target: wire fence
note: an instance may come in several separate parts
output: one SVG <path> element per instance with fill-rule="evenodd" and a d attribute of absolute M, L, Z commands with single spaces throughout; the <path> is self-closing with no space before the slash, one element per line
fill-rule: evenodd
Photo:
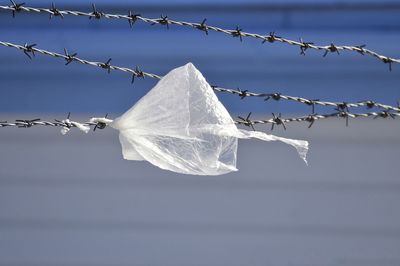
<path fill-rule="evenodd" d="M 243 99 L 247 97 L 258 97 L 267 101 L 270 99 L 277 101 L 283 100 L 296 102 L 312 107 L 312 113 L 305 116 L 289 118 L 282 118 L 280 114 L 276 116 L 272 113 L 272 118 L 261 120 L 250 120 L 251 112 L 246 118 L 240 117 L 235 123 L 254 128 L 254 125 L 261 124 L 272 124 L 271 130 L 276 125 L 282 125 L 286 130 L 286 124 L 292 122 L 308 122 L 310 127 L 318 120 L 329 118 L 345 118 L 347 126 L 349 122 L 349 118 L 377 117 L 386 118 L 394 118 L 400 116 L 400 106 L 393 106 L 380 103 L 370 100 L 351 103 L 347 102 L 333 102 L 307 99 L 302 97 L 290 96 L 279 93 L 261 93 L 251 92 L 247 90 L 223 88 L 215 85 L 210 85 L 215 91 L 225 93 L 236 95 Z M 142 71 L 138 66 L 134 69 L 112 65 L 111 58 L 106 62 L 99 62 L 86 60 L 77 57 L 77 53 L 71 54 L 64 48 L 64 54 L 58 53 L 36 48 L 36 44 L 29 44 L 20 45 L 8 42 L 0 41 L 0 45 L 21 50 L 29 59 L 33 59 L 36 53 L 65 60 L 67 66 L 74 61 L 82 64 L 104 69 L 109 73 L 113 70 L 121 71 L 132 75 L 132 84 L 135 78 L 143 78 L 148 77 L 156 79 L 162 78 L 162 76 L 155 74 Z M 56 120 L 55 122 L 43 121 L 40 119 L 27 120 L 23 119 L 12 122 L 0 122 L 0 127 L 8 127 L 13 126 L 27 128 L 38 125 L 45 126 L 62 127 L 66 129 L 77 127 L 81 124 L 83 128 L 94 126 L 94 129 L 106 127 L 106 123 L 90 122 L 86 122 L 82 123 Z M 359 108 L 363 107 L 370 109 L 375 107 L 383 109 L 383 111 L 360 113 L 351 113 L 348 108 Z M 317 105 L 334 108 L 335 112 L 324 114 L 315 114 L 315 105 Z"/>
<path fill-rule="evenodd" d="M 394 106 L 380 103 L 370 100 L 355 102 L 340 102 L 322 101 L 318 99 L 309 99 L 301 97 L 285 95 L 278 92 L 264 93 L 252 92 L 248 90 L 226 88 L 215 85 L 211 85 L 214 91 L 236 95 L 243 99 L 247 97 L 257 97 L 266 101 L 270 100 L 279 101 L 292 101 L 312 107 L 311 114 L 299 117 L 282 118 L 281 114 L 277 115 L 273 113 L 271 118 L 260 120 L 250 120 L 251 112 L 246 118 L 239 116 L 236 123 L 254 128 L 258 124 L 271 124 L 271 130 L 277 125 L 282 125 L 286 130 L 286 124 L 292 122 L 308 122 L 310 127 L 318 120 L 329 118 L 345 118 L 347 126 L 350 119 L 368 117 L 394 118 L 400 116 L 400 106 Z M 367 49 L 363 46 L 337 46 L 333 44 L 326 46 L 318 46 L 311 42 L 295 41 L 277 36 L 272 32 L 268 35 L 263 35 L 245 32 L 238 27 L 234 30 L 224 29 L 206 24 L 206 18 L 200 23 L 195 23 L 172 20 L 165 16 L 158 18 L 147 18 L 129 11 L 128 15 L 110 14 L 97 10 L 96 6 L 92 4 L 92 12 L 86 12 L 57 9 L 54 4 L 49 8 L 40 8 L 28 7 L 23 3 L 17 3 L 12 0 L 10 6 L 0 6 L 0 10 L 6 10 L 11 11 L 13 16 L 22 11 L 48 14 L 50 19 L 57 16 L 63 18 L 67 15 L 88 17 L 90 19 L 122 19 L 127 20 L 131 28 L 138 20 L 153 25 L 165 25 L 168 29 L 172 25 L 183 26 L 203 31 L 208 35 L 209 31 L 224 33 L 238 38 L 242 41 L 244 37 L 260 39 L 263 43 L 279 42 L 299 46 L 303 55 L 307 49 L 324 50 L 324 57 L 330 52 L 338 53 L 342 50 L 351 51 L 373 56 L 388 64 L 391 70 L 391 63 L 400 63 L 400 59 L 391 58 Z M 163 76 L 143 71 L 138 66 L 134 69 L 118 66 L 111 64 L 111 58 L 104 62 L 91 61 L 78 57 L 76 53 L 69 53 L 66 48 L 63 53 L 53 52 L 37 48 L 35 44 L 27 44 L 21 45 L 8 42 L 0 41 L 0 45 L 21 50 L 29 59 L 33 59 L 36 54 L 40 54 L 65 60 L 65 65 L 75 62 L 100 68 L 105 70 L 109 73 L 113 70 L 125 72 L 132 76 L 132 84 L 135 79 L 149 77 L 157 80 Z M 38 119 L 29 120 L 23 119 L 12 122 L 0 122 L 0 127 L 18 127 L 29 128 L 33 126 L 45 126 L 62 127 L 66 132 L 71 128 L 77 127 L 87 132 L 92 126 L 94 130 L 106 127 L 107 123 L 92 120 L 82 123 L 72 121 L 68 119 L 51 122 Z M 333 107 L 334 111 L 327 114 L 315 114 L 315 106 Z M 348 108 L 360 108 L 361 107 L 368 109 L 377 108 L 381 110 L 371 112 L 355 113 L 350 112 Z"/>
<path fill-rule="evenodd" d="M 111 14 L 103 12 L 97 9 L 93 3 L 91 12 L 87 12 L 67 10 L 61 10 L 57 8 L 52 4 L 51 8 L 39 8 L 25 6 L 25 3 L 17 3 L 11 0 L 11 6 L 6 6 L 0 5 L 0 10 L 4 10 L 11 11 L 13 17 L 20 12 L 28 12 L 41 13 L 49 15 L 50 19 L 54 17 L 75 16 L 87 17 L 90 19 L 117 19 L 126 20 L 131 28 L 138 21 L 153 25 L 158 25 L 165 26 L 168 30 L 170 25 L 185 27 L 204 32 L 207 36 L 210 31 L 225 34 L 237 38 L 241 41 L 245 38 L 257 39 L 263 43 L 282 43 L 299 47 L 300 49 L 300 54 L 305 55 L 307 50 L 315 50 L 322 51 L 324 57 L 331 53 L 340 54 L 341 51 L 345 51 L 354 52 L 361 55 L 367 55 L 375 58 L 388 65 L 391 72 L 393 63 L 400 63 L 400 59 L 380 54 L 372 50 L 365 48 L 365 45 L 359 45 L 355 46 L 349 45 L 336 45 L 332 43 L 329 45 L 317 45 L 313 42 L 306 42 L 301 39 L 298 41 L 278 36 L 273 31 L 266 35 L 254 33 L 245 32 L 238 26 L 234 29 L 226 29 L 206 24 L 207 18 L 200 23 L 181 21 L 171 19 L 167 16 L 162 16 L 158 18 L 148 18 L 136 13 L 127 12 L 127 15 L 117 14 Z"/>

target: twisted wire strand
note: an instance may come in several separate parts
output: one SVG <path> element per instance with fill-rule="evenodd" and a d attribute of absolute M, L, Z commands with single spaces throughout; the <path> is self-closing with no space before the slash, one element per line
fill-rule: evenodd
<path fill-rule="evenodd" d="M 394 113 L 386 111 L 377 112 L 357 113 L 353 113 L 345 111 L 339 111 L 334 113 L 324 114 L 313 114 L 304 116 L 288 118 L 282 118 L 280 113 L 277 117 L 273 112 L 272 118 L 261 120 L 254 120 L 250 119 L 251 113 L 248 114 L 246 118 L 239 116 L 239 120 L 236 120 L 235 123 L 238 124 L 250 127 L 254 129 L 254 125 L 261 124 L 272 124 L 272 131 L 275 125 L 282 125 L 285 130 L 286 130 L 285 124 L 293 122 L 306 122 L 310 123 L 308 127 L 309 129 L 313 125 L 315 121 L 324 119 L 333 118 L 345 118 L 347 127 L 349 123 L 349 119 L 364 118 L 390 118 L 395 119 L 396 117 L 400 117 L 400 113 Z"/>
<path fill-rule="evenodd" d="M 93 127 L 93 131 L 96 131 L 96 129 L 103 129 L 114 121 L 108 118 L 106 114 L 105 117 L 93 117 L 88 121 L 82 123 L 70 120 L 70 112 L 66 119 L 60 120 L 55 119 L 54 122 L 47 121 L 43 121 L 39 118 L 33 119 L 18 119 L 13 122 L 9 122 L 5 121 L 0 122 L 0 127 L 11 127 L 26 128 L 30 128 L 34 126 L 41 126 L 62 127 L 61 132 L 63 135 L 69 132 L 71 128 L 77 128 L 82 131 L 86 133 Z"/>
<path fill-rule="evenodd" d="M 226 29 L 206 24 L 206 18 L 200 23 L 196 23 L 169 19 L 168 16 L 162 16 L 159 18 L 150 18 L 144 17 L 139 14 L 133 14 L 130 12 L 126 15 L 105 13 L 97 10 L 94 4 L 93 7 L 93 12 L 87 12 L 67 10 L 58 10 L 53 4 L 52 8 L 37 8 L 25 6 L 22 4 L 17 4 L 13 1 L 11 1 L 12 5 L 8 6 L 4 6 L 0 5 L 0 10 L 8 10 L 13 12 L 14 17 L 15 13 L 23 11 L 49 14 L 50 18 L 54 16 L 59 16 L 64 17 L 64 15 L 81 16 L 98 19 L 104 18 L 109 19 L 123 19 L 128 21 L 131 27 L 135 22 L 140 21 L 153 25 L 157 24 L 166 26 L 173 25 L 185 27 L 202 31 L 208 35 L 208 31 L 212 31 L 225 34 L 230 36 L 239 38 L 241 42 L 243 38 L 251 38 L 259 40 L 263 43 L 272 43 L 277 42 L 299 47 L 303 56 L 306 50 L 311 49 L 321 51 L 323 51 L 325 56 L 329 53 L 339 53 L 341 51 L 349 51 L 358 53 L 358 54 L 371 56 L 389 65 L 389 69 L 392 70 L 392 63 L 400 63 L 400 59 L 387 56 L 378 53 L 372 50 L 365 48 L 365 45 L 354 46 L 346 45 L 335 45 L 332 43 L 329 45 L 316 45 L 312 42 L 305 42 L 301 39 L 297 41 L 278 36 L 273 32 L 266 35 L 246 32 L 238 27 L 235 29 Z"/>
<path fill-rule="evenodd" d="M 294 96 L 284 95 L 280 93 L 260 93 L 250 92 L 246 90 L 234 89 L 229 89 L 223 88 L 216 86 L 212 86 L 215 91 L 233 94 L 240 96 L 242 99 L 246 97 L 260 97 L 266 100 L 272 99 L 276 101 L 282 100 L 298 102 L 310 106 L 314 106 L 316 105 L 333 107 L 337 109 L 346 110 L 344 109 L 352 108 L 365 107 L 369 109 L 375 107 L 381 108 L 387 110 L 398 112 L 400 112 L 400 108 L 389 105 L 384 104 L 369 100 L 356 102 L 352 103 L 348 102 L 335 102 L 315 100 L 308 99 L 301 97 Z"/>
<path fill-rule="evenodd" d="M 31 120 L 27 119 L 24 119 L 16 120 L 12 122 L 2 121 L 0 123 L 0 127 L 14 127 L 25 128 L 29 128 L 33 126 L 45 126 L 58 127 L 75 128 L 77 127 L 75 123 L 78 123 L 74 121 L 68 122 L 70 123 L 59 121 L 53 121 L 55 122 L 48 121 L 44 121 L 39 118 L 36 119 Z M 95 126 L 99 123 L 94 122 L 90 122 L 89 121 L 85 122 L 79 123 L 80 124 L 91 127 L 91 126 Z"/>
<path fill-rule="evenodd" d="M 388 111 L 400 112 L 400 108 L 372 101 L 373 100 L 362 101 L 354 103 L 342 102 L 332 102 L 308 99 L 301 97 L 283 95 L 279 93 L 257 93 L 246 90 L 225 88 L 215 85 L 211 85 L 214 90 L 218 92 L 227 93 L 239 96 L 242 99 L 249 97 L 257 97 L 264 98 L 264 100 L 272 99 L 277 101 L 284 100 L 297 102 L 312 107 L 312 113 L 314 113 L 314 106 L 316 105 L 333 107 L 340 110 L 348 110 L 348 108 L 366 107 L 369 109 L 375 107 L 381 108 Z M 0 45 L 7 47 L 14 48 L 22 51 L 31 59 L 37 53 L 56 58 L 60 58 L 65 60 L 67 65 L 73 62 L 77 62 L 83 64 L 105 69 L 109 72 L 113 70 L 121 71 L 132 75 L 132 83 L 135 77 L 143 78 L 148 77 L 156 79 L 162 78 L 162 76 L 151 73 L 145 72 L 136 67 L 136 69 L 132 69 L 124 67 L 117 66 L 110 64 L 111 58 L 106 62 L 99 62 L 82 59 L 76 56 L 78 54 L 68 54 L 68 50 L 64 49 L 64 54 L 49 51 L 41 49 L 35 47 L 36 44 L 28 45 L 29 44 L 21 45 L 15 44 L 13 43 L 0 41 Z"/>
<path fill-rule="evenodd" d="M 58 53 L 40 49 L 39 48 L 35 48 L 36 44 L 30 45 L 26 44 L 24 45 L 20 45 L 7 42 L 0 41 L 0 45 L 17 49 L 22 50 L 29 58 L 36 53 L 37 53 L 53 57 L 58 58 L 64 59 L 68 64 L 74 61 L 82 64 L 87 65 L 98 67 L 106 69 L 110 72 L 112 70 L 116 70 L 128 73 L 136 77 L 143 77 L 141 78 L 147 77 L 159 79 L 161 78 L 161 76 L 141 71 L 138 68 L 135 70 L 128 68 L 116 66 L 110 64 L 110 59 L 107 63 L 102 62 L 90 61 L 86 60 L 76 57 L 76 54 L 72 55 L 68 54 L 67 50 L 64 49 L 65 54 Z"/>
<path fill-rule="evenodd" d="M 311 127 L 314 122 L 318 120 L 330 118 L 346 118 L 348 125 L 348 118 L 366 118 L 370 117 L 375 118 L 391 118 L 400 117 L 400 113 L 392 113 L 385 111 L 380 112 L 357 113 L 343 112 L 338 112 L 327 114 L 315 114 L 304 116 L 288 118 L 282 118 L 273 114 L 273 117 L 265 120 L 254 120 L 250 119 L 251 113 L 245 118 L 239 116 L 239 120 L 233 121 L 237 124 L 254 128 L 253 125 L 262 124 L 283 125 L 286 130 L 285 124 L 293 122 L 306 122 L 310 123 L 309 127 Z M 113 120 L 103 117 L 105 118 L 92 118 L 91 120 L 84 122 L 79 122 L 67 120 L 44 121 L 39 118 L 33 119 L 19 119 L 12 122 L 0 121 L 0 127 L 9 127 L 30 128 L 34 126 L 44 126 L 70 128 L 80 128 L 77 125 L 93 127 L 93 130 L 99 129 L 103 129 L 110 124 Z"/>

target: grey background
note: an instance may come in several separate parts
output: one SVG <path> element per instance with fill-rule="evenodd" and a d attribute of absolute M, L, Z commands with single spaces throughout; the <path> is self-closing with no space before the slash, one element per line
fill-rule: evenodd
<path fill-rule="evenodd" d="M 238 153 L 239 172 L 217 177 L 186 176 L 164 171 L 143 162 L 129 162 L 122 159 L 117 133 L 112 128 L 85 134 L 75 131 L 63 136 L 54 128 L 2 128 L 0 134 L 0 265 L 290 265 L 400 265 L 400 188 L 398 158 L 400 124 L 395 120 L 353 120 L 347 129 L 344 120 L 319 121 L 309 130 L 306 124 L 291 124 L 286 132 L 278 128 L 273 134 L 310 140 L 309 167 L 305 166 L 292 148 L 283 144 L 254 141 L 240 141 Z M 202 33 L 173 27 L 168 31 L 161 27 L 138 24 L 132 31 L 125 22 L 92 21 L 82 18 L 49 21 L 46 16 L 22 14 L 11 20 L 9 13 L 0 12 L 0 39 L 18 43 L 36 43 L 43 48 L 59 52 L 65 47 L 84 58 L 104 61 L 112 56 L 114 64 L 133 67 L 137 65 L 150 72 L 162 74 L 189 61 L 197 66 L 211 83 L 236 88 L 276 92 L 319 99 L 352 101 L 370 99 L 392 104 L 399 98 L 400 68 L 395 64 L 391 73 L 383 62 L 346 53 L 341 56 L 329 55 L 325 59 L 319 52 L 309 51 L 306 57 L 300 56 L 297 48 L 276 44 L 264 45 L 252 40 L 239 40 L 213 33 L 205 38 Z M 194 4 L 181 1 L 163 2 L 98 1 L 98 7 L 111 12 L 125 13 L 130 8 L 152 18 L 166 13 L 172 18 L 199 22 L 206 16 L 210 23 L 230 28 L 240 25 L 243 29 L 261 33 L 276 30 L 278 35 L 325 44 L 362 44 L 388 55 L 399 57 L 400 6 L 397 1 L 293 2 L 236 1 L 231 5 L 223 1 Z M 107 113 L 116 118 L 156 84 L 154 80 L 147 79 L 130 85 L 130 77 L 120 73 L 105 74 L 100 70 L 75 64 L 65 67 L 62 62 L 40 56 L 30 61 L 20 52 L 0 47 L 0 121 L 24 118 L 61 119 L 70 111 L 73 119 L 82 120 Z M 260 117 L 282 111 L 285 116 L 309 113 L 310 108 L 291 103 L 276 103 L 250 99 L 241 100 L 231 95 L 218 95 L 233 115 L 255 112 Z M 87 10 L 89 2 L 61 1 L 56 6 Z M 30 1 L 31 5 L 49 5 L 46 1 Z M 316 112 L 323 113 L 332 110 L 319 108 Z M 270 131 L 262 125 L 259 130 Z"/>

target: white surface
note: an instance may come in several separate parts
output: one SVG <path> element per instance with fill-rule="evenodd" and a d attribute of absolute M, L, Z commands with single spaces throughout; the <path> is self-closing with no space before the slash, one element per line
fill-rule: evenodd
<path fill-rule="evenodd" d="M 49 128 L 15 129 L 5 128 L 0 133 L 0 265 L 208 265 L 372 265 L 400 265 L 400 179 L 398 174 L 399 124 L 397 120 L 377 120 L 351 121 L 349 129 L 341 121 L 317 122 L 310 131 L 304 125 L 290 125 L 287 132 L 278 129 L 275 133 L 291 137 L 296 136 L 309 140 L 312 148 L 309 157 L 310 166 L 306 167 L 291 149 L 283 149 L 281 144 L 246 141 L 239 148 L 239 172 L 217 177 L 201 177 L 176 174 L 158 169 L 146 163 L 122 160 L 116 130 L 106 129 L 86 134 L 73 130 L 66 136 L 62 136 L 57 129 Z"/>

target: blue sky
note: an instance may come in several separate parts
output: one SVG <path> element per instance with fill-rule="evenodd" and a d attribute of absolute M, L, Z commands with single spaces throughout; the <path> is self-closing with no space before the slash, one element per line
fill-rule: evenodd
<path fill-rule="evenodd" d="M 314 99 L 337 101 L 358 101 L 370 99 L 394 105 L 399 98 L 400 68 L 394 64 L 392 73 L 388 71 L 388 66 L 370 57 L 344 52 L 339 56 L 334 53 L 322 58 L 323 52 L 307 51 L 307 56 L 300 56 L 298 48 L 282 44 L 262 44 L 256 40 L 245 39 L 242 43 L 236 38 L 212 32 L 207 37 L 203 32 L 172 26 L 168 29 L 138 22 L 132 30 L 126 21 L 106 20 L 91 20 L 80 17 L 48 20 L 48 15 L 19 14 L 13 19 L 8 12 L 0 12 L 1 40 L 22 44 L 27 43 L 37 43 L 38 47 L 52 51 L 62 52 L 65 47 L 72 52 L 77 52 L 83 58 L 96 61 L 105 61 L 112 57 L 112 64 L 134 68 L 138 66 L 148 72 L 163 75 L 174 68 L 193 61 L 210 83 L 225 87 L 261 92 L 275 92 Z M 69 112 L 94 113 L 121 112 L 130 106 L 155 85 L 156 80 L 138 80 L 132 87 L 129 76 L 114 71 L 109 75 L 102 70 L 71 63 L 67 68 L 61 61 L 37 55 L 33 60 L 29 60 L 22 52 L 0 46 L 0 85 L 1 91 L 0 112 Z M 367 10 L 363 9 L 339 10 L 297 10 L 293 11 L 264 9 L 257 11 L 243 8 L 239 14 L 235 9 L 202 10 L 194 8 L 182 10 L 169 9 L 164 13 L 173 19 L 200 22 L 206 17 L 208 23 L 233 30 L 238 25 L 247 31 L 266 34 L 276 30 L 278 35 L 297 40 L 301 37 L 305 40 L 327 45 L 331 43 L 355 45 L 367 44 L 367 47 L 389 56 L 400 57 L 398 45 L 400 41 L 400 18 L 398 9 Z M 218 95 L 230 112 L 243 114 L 250 111 L 261 113 L 308 113 L 310 108 L 294 104 L 248 99 L 242 101 L 230 95 Z M 133 6 L 151 2 L 139 0 L 135 1 L 93 1 L 104 11 L 125 13 Z M 134 10 L 145 16 L 158 17 L 164 10 L 165 4 L 185 2 L 185 1 L 154 1 L 158 4 L 152 8 Z M 79 10 L 89 10 L 91 1 L 56 1 L 57 6 L 63 3 L 80 3 Z M 48 6 L 52 2 L 39 0 L 26 3 L 35 6 Z M 109 3 L 120 4 L 117 10 L 110 7 Z M 228 3 L 248 3 L 240 0 Z"/>
<path fill-rule="evenodd" d="M 199 0 L 195 1 L 187 0 L 167 0 L 169 1 L 161 0 L 137 0 L 133 1 L 129 0 L 98 0 L 94 1 L 88 0 L 59 0 L 53 2 L 57 3 L 74 4 L 79 4 L 84 5 L 93 3 L 110 5 L 111 3 L 115 5 L 118 4 L 127 4 L 131 5 L 146 4 L 160 4 L 164 5 L 177 4 L 183 4 L 188 5 L 197 4 L 195 5 L 202 4 L 247 4 L 251 3 L 266 4 L 303 4 L 307 3 L 310 4 L 314 3 L 321 4 L 340 4 L 373 3 L 379 4 L 386 3 L 399 3 L 399 0 L 386 0 L 382 1 L 376 0 L 349 0 L 345 1 L 341 0 L 280 0 L 228 0 Z M 38 0 L 29 2 L 36 5 L 43 4 L 47 5 L 50 1 L 42 0 Z"/>

